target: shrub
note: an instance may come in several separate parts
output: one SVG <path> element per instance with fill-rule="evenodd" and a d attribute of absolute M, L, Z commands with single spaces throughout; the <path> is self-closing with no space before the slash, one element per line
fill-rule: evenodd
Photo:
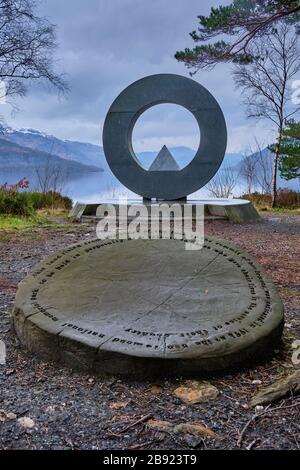
<path fill-rule="evenodd" d="M 33 215 L 36 210 L 47 209 L 61 209 L 70 210 L 72 207 L 72 201 L 71 199 L 56 192 L 49 192 L 45 193 L 22 191 L 22 190 L 27 189 L 29 185 L 29 181 L 24 178 L 24 179 L 13 185 L 7 185 L 7 184 L 0 186 L 0 214 L 27 216 Z"/>
<path fill-rule="evenodd" d="M 300 192 L 292 190 L 286 189 L 280 189 L 278 195 L 278 206 L 280 207 L 293 208 L 295 209 L 300 207 Z"/>
<path fill-rule="evenodd" d="M 72 201 L 71 199 L 56 192 L 49 192 L 45 193 L 35 192 L 27 193 L 33 207 L 36 210 L 53 208 L 54 209 L 63 209 L 70 210 L 72 207 Z"/>
<path fill-rule="evenodd" d="M 27 216 L 33 215 L 34 210 L 25 192 L 11 191 L 0 189 L 0 214 L 16 215 Z"/>
<path fill-rule="evenodd" d="M 277 206 L 280 208 L 295 209 L 300 208 L 300 192 L 284 188 L 278 190 L 277 197 Z M 249 200 L 257 207 L 262 210 L 262 209 L 266 210 L 267 207 L 271 207 L 272 198 L 270 194 L 263 194 L 257 192 L 242 196 L 243 199 Z"/>

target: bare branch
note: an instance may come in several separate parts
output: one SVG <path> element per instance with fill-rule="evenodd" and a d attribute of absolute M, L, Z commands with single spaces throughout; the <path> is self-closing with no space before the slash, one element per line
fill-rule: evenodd
<path fill-rule="evenodd" d="M 41 18 L 35 15 L 36 0 L 0 0 L 0 80 L 5 81 L 7 92 L 7 96 L 25 96 L 27 89 L 27 84 L 33 81 L 41 81 L 50 84 L 60 93 L 64 93 L 68 90 L 68 86 L 65 81 L 64 76 L 55 72 L 55 63 L 53 57 L 53 53 L 57 45 L 55 27 L 45 18 Z"/>

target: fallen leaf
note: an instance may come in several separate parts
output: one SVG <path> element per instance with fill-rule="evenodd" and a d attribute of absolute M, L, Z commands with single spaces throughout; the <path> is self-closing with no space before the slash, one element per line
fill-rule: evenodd
<path fill-rule="evenodd" d="M 171 423 L 167 421 L 155 420 L 156 419 L 151 419 L 147 421 L 147 425 L 152 428 L 162 431 L 172 431 L 174 427 L 175 426 Z"/>
<path fill-rule="evenodd" d="M 116 410 L 124 408 L 130 403 L 130 400 L 126 400 L 128 401 L 122 401 L 114 402 L 110 403 L 109 408 L 112 409 L 116 409 Z"/>
<path fill-rule="evenodd" d="M 164 421 L 160 420 L 151 419 L 147 421 L 147 425 L 151 428 L 155 429 L 159 431 L 166 432 L 180 433 L 189 434 L 197 437 L 202 436 L 200 437 L 216 438 L 217 436 L 212 430 L 199 423 L 186 423 L 174 424 L 168 421 Z"/>
<path fill-rule="evenodd" d="M 162 391 L 162 387 L 155 385 L 154 384 L 151 388 L 151 393 L 156 394 L 161 393 Z"/>
<path fill-rule="evenodd" d="M 198 423 L 184 423 L 177 425 L 174 427 L 174 431 L 177 432 L 181 432 L 193 435 L 194 436 L 199 436 L 212 438 L 216 438 L 218 436 L 212 430 Z"/>

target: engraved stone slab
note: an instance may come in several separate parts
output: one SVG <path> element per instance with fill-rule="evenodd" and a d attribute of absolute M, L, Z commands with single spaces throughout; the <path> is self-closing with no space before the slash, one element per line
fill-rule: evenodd
<path fill-rule="evenodd" d="M 100 371 L 133 375 L 159 373 L 184 373 L 227 368 L 256 357 L 264 358 L 266 352 L 280 339 L 283 323 L 283 306 L 273 283 L 249 255 L 227 242 L 206 237 L 204 248 L 198 251 L 186 251 L 184 242 L 179 240 L 93 240 L 75 244 L 51 256 L 37 266 L 34 271 L 21 282 L 17 293 L 13 315 L 16 331 L 21 341 L 31 350 L 51 359 L 60 360 L 74 367 L 93 368 Z"/>

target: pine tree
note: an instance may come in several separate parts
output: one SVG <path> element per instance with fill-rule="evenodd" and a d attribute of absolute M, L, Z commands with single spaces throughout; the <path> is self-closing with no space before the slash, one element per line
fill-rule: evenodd
<path fill-rule="evenodd" d="M 300 122 L 296 122 L 292 120 L 287 123 L 287 127 L 283 131 L 283 136 L 282 143 L 280 147 L 279 169 L 282 177 L 287 180 L 295 179 L 296 178 L 300 178 Z M 270 146 L 272 151 L 274 146 Z"/>
<path fill-rule="evenodd" d="M 229 6 L 221 6 L 217 8 L 212 8 L 209 16 L 198 15 L 199 25 L 198 29 L 189 34 L 197 45 L 192 49 L 187 48 L 183 51 L 179 51 L 175 54 L 175 58 L 180 61 L 193 70 L 192 74 L 197 72 L 200 68 L 210 68 L 218 63 L 226 62 L 246 64 L 252 61 L 251 46 L 252 40 L 271 31 L 279 21 L 284 22 L 292 23 L 296 25 L 299 34 L 300 28 L 298 24 L 300 20 L 300 4 L 299 0 L 234 0 Z M 226 36 L 229 40 L 218 39 L 219 36 Z"/>

